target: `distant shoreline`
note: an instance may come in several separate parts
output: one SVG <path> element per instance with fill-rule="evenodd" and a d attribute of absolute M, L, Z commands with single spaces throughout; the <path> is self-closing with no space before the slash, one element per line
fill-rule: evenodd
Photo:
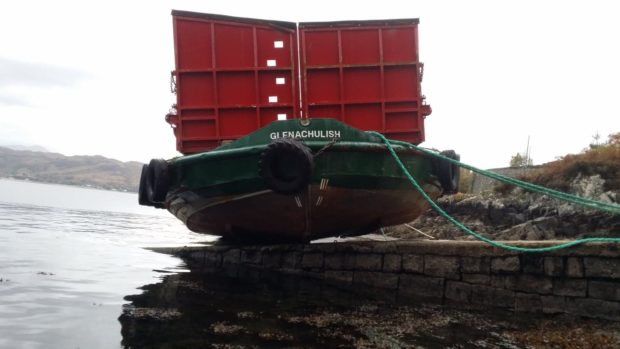
<path fill-rule="evenodd" d="M 104 191 L 108 191 L 120 193 L 137 194 L 137 192 L 133 191 L 126 190 L 110 189 L 101 187 L 97 187 L 89 185 L 82 185 L 62 183 L 50 182 L 39 181 L 26 178 L 20 178 L 0 176 L 0 180 L 6 181 L 21 182 L 37 184 L 52 185 L 71 187 L 78 188 L 95 190 Z"/>
<path fill-rule="evenodd" d="M 106 158 L 102 156 L 67 156 L 56 153 L 35 152 L 26 150 L 14 150 L 0 146 L 0 178 L 8 178 L 42 183 L 67 185 L 121 192 L 137 192 L 143 164 L 138 162 L 122 162 L 118 160 Z"/>

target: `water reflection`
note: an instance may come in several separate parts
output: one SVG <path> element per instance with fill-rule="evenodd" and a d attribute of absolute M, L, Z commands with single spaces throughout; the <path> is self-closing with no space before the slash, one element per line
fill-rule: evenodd
<path fill-rule="evenodd" d="M 441 348 L 455 346 L 462 348 L 490 347 L 495 348 L 516 348 L 515 343 L 506 335 L 489 336 L 490 331 L 502 332 L 512 328 L 523 327 L 525 321 L 494 321 L 501 317 L 481 313 L 450 310 L 432 304 L 403 305 L 380 296 L 369 297 L 359 292 L 334 287 L 317 280 L 249 270 L 230 269 L 203 274 L 189 273 L 168 276 L 160 283 L 146 286 L 143 294 L 126 297 L 132 303 L 126 306 L 119 320 L 122 324 L 123 345 L 127 348 L 212 348 L 297 347 L 324 348 L 331 347 L 386 348 Z"/>

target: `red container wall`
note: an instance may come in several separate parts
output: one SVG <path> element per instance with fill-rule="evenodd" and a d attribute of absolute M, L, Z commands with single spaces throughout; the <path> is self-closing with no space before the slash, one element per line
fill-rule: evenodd
<path fill-rule="evenodd" d="M 229 140 L 235 140 L 276 120 L 296 118 L 303 116 L 336 118 L 356 128 L 381 132 L 391 138 L 420 144 L 424 139 L 424 117 L 430 113 L 430 107 L 425 104 L 420 90 L 422 65 L 418 60 L 417 19 L 312 23 L 294 23 L 243 18 L 179 11 L 173 11 L 176 69 L 174 73 L 177 95 L 176 114 L 167 116 L 167 121 L 173 125 L 179 151 L 186 154 L 210 150 Z"/>
<path fill-rule="evenodd" d="M 418 50 L 417 19 L 398 20 L 312 23 L 300 23 L 299 28 L 302 86 L 303 114 L 311 118 L 320 117 L 336 118 L 354 127 L 364 130 L 374 130 L 385 134 L 389 138 L 406 141 L 418 144 L 424 140 L 424 117 L 430 113 L 430 108 L 424 105 L 420 87 L 422 66 L 418 59 Z"/>
<path fill-rule="evenodd" d="M 207 151 L 220 145 L 224 141 L 237 139 L 280 118 L 292 118 L 298 115 L 299 100 L 298 91 L 296 23 L 268 21 L 177 11 L 173 11 L 176 68 L 175 72 L 177 97 L 177 115 L 168 118 L 175 128 L 177 150 L 185 154 Z"/>

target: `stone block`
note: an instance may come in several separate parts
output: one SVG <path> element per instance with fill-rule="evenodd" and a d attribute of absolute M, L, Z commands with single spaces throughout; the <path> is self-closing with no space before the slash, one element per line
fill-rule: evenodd
<path fill-rule="evenodd" d="M 584 268 L 583 261 L 581 258 L 577 257 L 568 257 L 567 260 L 566 269 L 566 273 L 567 277 L 580 278 L 584 276 Z"/>
<path fill-rule="evenodd" d="M 529 254 L 525 254 L 520 256 L 521 260 L 522 269 L 524 273 L 533 274 L 544 274 L 544 258 L 540 256 Z"/>
<path fill-rule="evenodd" d="M 587 298 L 576 298 L 567 303 L 570 312 L 580 315 L 593 318 L 606 319 L 616 321 L 620 321 L 620 302 L 614 302 L 597 299 Z"/>
<path fill-rule="evenodd" d="M 358 254 L 356 257 L 355 270 L 378 271 L 382 269 L 382 254 Z"/>
<path fill-rule="evenodd" d="M 564 261 L 562 257 L 545 257 L 544 260 L 544 271 L 546 275 L 551 276 L 560 276 L 564 274 Z"/>
<path fill-rule="evenodd" d="M 205 266 L 212 267 L 220 267 L 222 262 L 222 254 L 217 252 L 206 251 L 205 256 Z"/>
<path fill-rule="evenodd" d="M 282 254 L 278 252 L 267 252 L 263 254 L 263 267 L 267 269 L 278 269 L 282 266 L 281 265 Z"/>
<path fill-rule="evenodd" d="M 349 271 L 337 270 L 326 270 L 324 273 L 324 279 L 328 281 L 331 281 L 348 285 L 352 284 L 353 280 L 353 272 Z"/>
<path fill-rule="evenodd" d="M 300 268 L 301 262 L 301 252 L 285 252 L 282 256 L 282 268 L 291 270 Z"/>
<path fill-rule="evenodd" d="M 352 253 L 346 253 L 345 255 L 344 253 L 343 268 L 343 269 L 350 270 L 354 270 L 356 266 L 356 261 L 357 255 Z"/>
<path fill-rule="evenodd" d="M 616 301 L 620 301 L 620 282 L 594 281 L 589 281 L 588 292 L 589 297 L 601 299 L 606 300 Z"/>
<path fill-rule="evenodd" d="M 261 271 L 263 270 L 252 268 L 239 268 L 237 276 L 238 276 L 239 280 L 243 280 L 244 282 L 255 283 L 263 283 L 266 281 L 263 279 L 264 271 Z"/>
<path fill-rule="evenodd" d="M 462 273 L 481 274 L 488 274 L 490 270 L 490 259 L 487 257 L 461 257 Z"/>
<path fill-rule="evenodd" d="M 515 289 L 516 283 L 516 275 L 491 275 L 490 280 L 490 285 L 493 287 L 509 289 Z"/>
<path fill-rule="evenodd" d="M 257 250 L 242 250 L 241 253 L 241 263 L 246 264 L 250 264 L 257 265 L 262 264 L 262 255 L 261 251 Z"/>
<path fill-rule="evenodd" d="M 429 276 L 444 277 L 451 279 L 460 279 L 460 261 L 458 257 L 444 256 L 433 256 L 427 255 L 424 259 L 424 274 Z"/>
<path fill-rule="evenodd" d="M 542 303 L 541 296 L 536 294 L 516 293 L 515 302 L 515 311 L 520 312 L 541 313 L 543 309 Z"/>
<path fill-rule="evenodd" d="M 547 294 L 551 294 L 553 289 L 553 285 L 552 281 L 550 277 L 533 275 L 524 274 L 516 276 L 516 283 L 514 289 L 520 291 L 530 293 Z"/>
<path fill-rule="evenodd" d="M 219 270 L 218 268 L 218 273 L 222 273 L 220 274 L 227 277 L 235 279 L 238 278 L 239 270 L 239 264 L 232 264 L 228 263 L 230 264 L 223 264 L 221 268 Z"/>
<path fill-rule="evenodd" d="M 383 257 L 383 271 L 390 272 L 395 272 L 397 273 L 401 271 L 402 256 L 399 254 L 385 254 Z"/>
<path fill-rule="evenodd" d="M 542 305 L 542 309 L 543 313 L 547 314 L 551 314 L 566 313 L 566 304 L 565 297 L 559 296 L 541 296 Z"/>
<path fill-rule="evenodd" d="M 403 271 L 411 273 L 423 273 L 424 269 L 424 257 L 420 255 L 405 254 L 402 258 L 402 267 Z"/>
<path fill-rule="evenodd" d="M 324 258 L 324 265 L 325 269 L 330 270 L 339 270 L 344 269 L 345 265 L 344 266 L 345 255 L 340 253 L 335 253 L 337 254 L 326 254 Z"/>
<path fill-rule="evenodd" d="M 491 272 L 493 273 L 514 272 L 518 272 L 520 269 L 520 261 L 518 256 L 507 256 L 509 257 L 491 258 Z"/>
<path fill-rule="evenodd" d="M 322 268 L 323 266 L 323 253 L 319 252 L 309 252 L 311 253 L 306 253 L 302 254 L 301 267 L 305 269 L 314 268 Z"/>
<path fill-rule="evenodd" d="M 620 279 L 620 259 L 603 258 L 595 257 L 585 257 L 584 260 L 585 273 L 586 277 L 595 277 L 615 279 Z"/>
<path fill-rule="evenodd" d="M 205 251 L 194 251 L 189 254 L 189 259 L 194 263 L 199 266 L 201 266 L 204 264 L 205 260 Z"/>
<path fill-rule="evenodd" d="M 587 281 L 584 279 L 553 279 L 553 295 L 563 296 L 582 297 L 586 297 L 587 287 Z"/>
<path fill-rule="evenodd" d="M 448 280 L 446 283 L 445 297 L 450 300 L 453 300 L 459 302 L 468 303 L 471 301 L 472 285 L 464 282 L 452 281 Z"/>
<path fill-rule="evenodd" d="M 444 283 L 444 278 L 431 277 L 420 275 L 413 275 L 401 274 L 400 279 L 399 288 L 398 286 L 399 295 L 418 297 L 424 299 L 430 299 L 439 300 L 443 299 Z"/>
<path fill-rule="evenodd" d="M 223 265 L 238 265 L 240 262 L 240 252 L 242 252 L 238 249 L 231 249 L 223 253 L 223 262 L 222 260 Z"/>
<path fill-rule="evenodd" d="M 398 274 L 390 273 L 375 272 L 365 271 L 355 271 L 353 277 L 353 282 L 356 284 L 361 284 L 376 287 L 390 289 L 398 289 L 398 281 L 399 279 Z"/>
<path fill-rule="evenodd" d="M 312 297 L 319 296 L 321 293 L 321 287 L 322 281 L 318 278 L 303 278 L 299 280 L 298 289 L 298 295 L 302 297 L 308 295 Z"/>
<path fill-rule="evenodd" d="M 515 292 L 510 290 L 486 286 L 478 285 L 472 285 L 472 290 L 471 299 L 472 303 L 486 305 L 495 307 L 510 308 L 514 308 L 515 296 Z"/>
<path fill-rule="evenodd" d="M 491 277 L 489 275 L 485 274 L 462 274 L 462 279 L 463 281 L 471 284 L 488 285 L 490 282 Z"/>

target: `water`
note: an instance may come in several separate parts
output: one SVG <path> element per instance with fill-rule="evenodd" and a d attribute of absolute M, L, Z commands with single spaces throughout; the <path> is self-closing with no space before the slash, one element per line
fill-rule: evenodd
<path fill-rule="evenodd" d="M 208 236 L 189 232 L 178 220 L 165 211 L 138 206 L 136 194 L 106 191 L 59 185 L 53 185 L 7 180 L 0 180 L 0 348 L 119 348 L 121 341 L 121 326 L 118 319 L 127 295 L 141 293 L 138 287 L 159 282 L 163 275 L 184 270 L 179 259 L 145 250 L 144 247 L 188 245 L 213 240 Z"/>

